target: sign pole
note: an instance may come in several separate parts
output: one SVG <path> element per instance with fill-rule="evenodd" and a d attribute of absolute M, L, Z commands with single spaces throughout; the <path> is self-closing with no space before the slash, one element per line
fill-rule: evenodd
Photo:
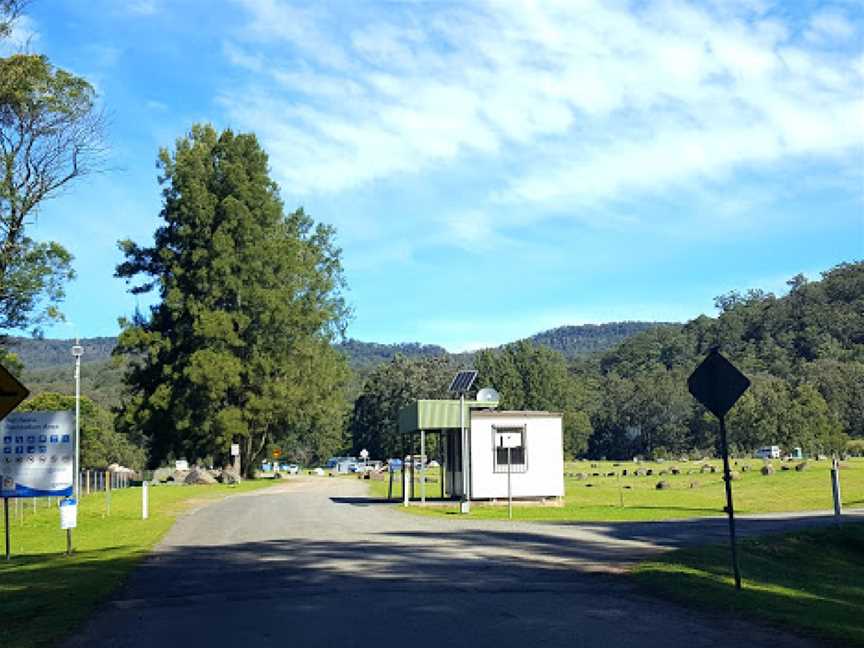
<path fill-rule="evenodd" d="M 725 491 L 727 504 L 726 508 L 729 522 L 730 544 L 735 586 L 737 590 L 741 590 L 741 579 L 737 551 L 736 534 L 732 493 L 731 480 L 731 475 L 729 463 L 727 437 L 725 425 L 725 416 L 720 416 L 719 421 L 720 425 L 721 447 L 723 458 Z"/>
<path fill-rule="evenodd" d="M 508 454 L 508 469 L 507 476 L 508 498 L 508 519 L 512 520 L 512 500 L 511 477 L 512 455 L 512 448 L 508 446 L 507 450 Z"/>
<path fill-rule="evenodd" d="M 5 537 L 5 557 L 6 561 L 10 561 L 10 531 L 9 510 L 8 497 L 3 497 L 4 509 Z"/>

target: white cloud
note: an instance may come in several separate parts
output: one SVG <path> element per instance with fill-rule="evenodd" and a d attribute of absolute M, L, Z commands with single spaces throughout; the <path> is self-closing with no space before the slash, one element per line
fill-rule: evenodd
<path fill-rule="evenodd" d="M 618 200 L 642 193 L 660 194 L 706 182 L 726 182 L 741 169 L 766 168 L 791 160 L 833 160 L 842 165 L 864 145 L 864 64 L 854 25 L 837 13 L 820 13 L 805 19 L 805 26 L 782 22 L 761 2 L 717 3 L 705 6 L 659 1 L 638 9 L 622 3 L 563 0 L 559 2 L 492 2 L 462 6 L 446 3 L 396 4 L 388 14 L 353 16 L 340 4 L 341 11 L 261 0 L 238 0 L 251 16 L 241 35 L 226 45 L 227 59 L 251 73 L 248 86 L 225 90 L 221 100 L 233 124 L 256 130 L 265 142 L 283 185 L 295 194 L 343 191 L 405 174 L 444 169 L 457 162 L 487 165 L 498 188 L 491 195 L 497 202 L 568 207 Z M 818 47 L 810 32 L 851 41 L 845 49 Z M 474 235 L 460 224 L 452 230 L 466 241 Z"/>
<path fill-rule="evenodd" d="M 134 15 L 145 16 L 149 16 L 154 15 L 160 11 L 160 6 L 158 0 L 135 0 L 126 3 L 126 12 Z"/>
<path fill-rule="evenodd" d="M 36 28 L 35 22 L 27 15 L 22 15 L 17 18 L 12 26 L 11 33 L 4 39 L 0 39 L 0 56 L 8 56 L 20 52 L 28 52 L 33 50 L 39 40 L 39 34 Z"/>

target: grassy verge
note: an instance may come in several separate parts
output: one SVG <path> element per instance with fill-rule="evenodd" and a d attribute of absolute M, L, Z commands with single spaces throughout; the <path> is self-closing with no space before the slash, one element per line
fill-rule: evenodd
<path fill-rule="evenodd" d="M 720 461 L 677 463 L 671 462 L 634 464 L 630 462 L 586 462 L 569 462 L 565 469 L 565 498 L 560 506 L 517 505 L 514 509 L 514 518 L 524 520 L 599 521 L 645 521 L 714 516 L 722 516 L 725 498 Z M 772 462 L 777 472 L 768 476 L 761 475 L 762 460 L 737 460 L 735 468 L 740 477 L 733 482 L 735 511 L 742 514 L 826 510 L 833 507 L 829 477 L 831 461 L 809 461 L 806 470 L 799 472 L 792 469 L 795 463 Z M 864 507 L 864 459 L 850 459 L 841 470 L 841 489 L 845 507 Z M 506 519 L 506 506 L 473 503 L 470 516 L 482 519 Z M 449 506 L 412 506 L 405 510 L 422 515 L 453 515 L 457 507 L 455 503 Z M 370 480 L 370 495 L 386 498 L 388 482 Z M 427 484 L 427 494 L 439 493 L 439 483 Z M 401 484 L 397 478 L 394 483 L 394 497 L 401 498 Z M 634 476 L 635 469 L 652 471 L 652 475 Z M 669 489 L 657 491 L 656 486 L 662 480 L 668 483 Z M 715 472 L 701 472 L 703 465 L 714 466 Z M 790 470 L 780 470 L 785 464 Z M 576 478 L 580 472 L 585 478 Z M 672 474 L 673 467 L 679 474 Z"/>
<path fill-rule="evenodd" d="M 824 529 L 744 540 L 740 545 L 740 560 L 744 589 L 739 593 L 733 589 L 728 546 L 712 546 L 677 550 L 657 560 L 640 564 L 633 573 L 636 582 L 653 592 L 683 604 L 708 609 L 717 614 L 745 617 L 758 622 L 768 622 L 799 633 L 837 641 L 839 645 L 864 646 L 864 545 L 864 524 L 851 524 L 838 528 Z"/>
<path fill-rule="evenodd" d="M 59 514 L 55 506 L 48 508 L 45 500 L 37 502 L 36 513 L 31 507 L 33 501 L 23 501 L 23 520 L 17 517 L 10 499 L 10 523 L 12 561 L 0 561 L 0 645 L 24 648 L 50 645 L 65 636 L 88 616 L 96 606 L 121 584 L 131 569 L 170 528 L 179 513 L 199 503 L 272 485 L 269 480 L 243 482 L 237 486 L 161 486 L 150 489 L 150 518 L 141 521 L 141 490 L 137 488 L 112 491 L 108 516 L 105 494 L 85 495 L 79 506 L 78 527 L 74 532 L 75 554 L 71 557 L 65 557 L 65 532 L 59 529 Z"/>

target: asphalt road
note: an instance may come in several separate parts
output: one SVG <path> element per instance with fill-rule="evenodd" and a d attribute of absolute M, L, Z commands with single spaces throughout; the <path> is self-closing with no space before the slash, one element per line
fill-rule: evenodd
<path fill-rule="evenodd" d="M 341 646 L 402 645 L 414 647 L 488 646 L 649 647 L 746 645 L 750 647 L 807 646 L 816 645 L 778 631 L 690 611 L 640 594 L 619 574 L 624 566 L 676 545 L 726 540 L 725 520 L 620 524 L 564 524 L 487 522 L 412 516 L 365 498 L 365 485 L 356 479 L 298 478 L 269 490 L 232 497 L 184 516 L 114 598 L 65 646 L 90 648 L 224 645 L 247 646 Z M 828 522 L 828 517 L 741 519 L 742 536 Z"/>

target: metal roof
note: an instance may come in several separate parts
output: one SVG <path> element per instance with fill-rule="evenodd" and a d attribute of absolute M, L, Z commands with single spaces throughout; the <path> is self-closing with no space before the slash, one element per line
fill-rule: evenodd
<path fill-rule="evenodd" d="M 564 416 L 562 412 L 542 411 L 520 410 L 480 410 L 472 413 L 472 416 L 497 417 L 523 417 L 527 416 L 536 417 L 551 417 L 555 418 Z"/>
<path fill-rule="evenodd" d="M 412 433 L 420 430 L 459 429 L 460 425 L 460 400 L 419 400 L 399 410 L 399 433 Z M 464 420 L 466 427 L 469 423 L 471 410 L 491 408 L 498 404 L 494 402 L 464 400 L 465 410 Z"/>

